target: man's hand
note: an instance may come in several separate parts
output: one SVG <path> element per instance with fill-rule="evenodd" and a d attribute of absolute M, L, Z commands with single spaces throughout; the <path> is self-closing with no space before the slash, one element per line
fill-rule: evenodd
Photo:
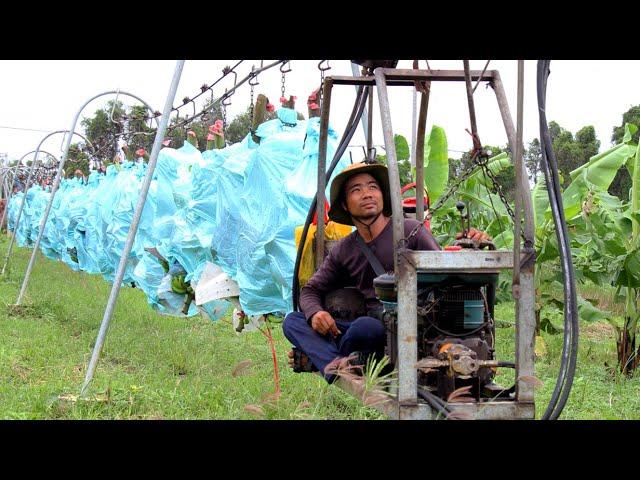
<path fill-rule="evenodd" d="M 486 233 L 478 230 L 474 228 L 470 228 L 467 234 L 467 238 L 471 240 L 478 245 L 488 242 L 492 242 L 492 238 Z M 460 232 L 456 234 L 456 239 L 460 239 L 463 238 L 463 234 L 464 233 Z"/>
<path fill-rule="evenodd" d="M 312 316 L 311 321 L 311 325 L 314 331 L 315 331 L 322 335 L 331 334 L 334 338 L 338 335 L 342 333 L 337 327 L 336 323 L 332 316 L 328 312 L 324 311 L 318 311 Z"/>

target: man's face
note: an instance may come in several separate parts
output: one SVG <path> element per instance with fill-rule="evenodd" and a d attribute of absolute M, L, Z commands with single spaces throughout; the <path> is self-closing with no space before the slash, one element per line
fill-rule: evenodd
<path fill-rule="evenodd" d="M 345 207 L 352 217 L 358 220 L 366 220 L 374 218 L 382 212 L 383 208 L 383 195 L 377 180 L 371 175 L 367 173 L 362 173 L 352 177 L 345 183 Z"/>

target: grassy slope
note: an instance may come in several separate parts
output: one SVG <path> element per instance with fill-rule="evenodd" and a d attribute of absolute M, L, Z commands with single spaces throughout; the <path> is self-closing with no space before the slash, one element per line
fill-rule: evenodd
<path fill-rule="evenodd" d="M 228 319 L 214 323 L 199 317 L 185 319 L 161 316 L 149 308 L 142 292 L 129 288 L 122 289 L 90 392 L 110 401 L 74 402 L 58 400 L 59 394 L 77 394 L 82 383 L 111 286 L 98 276 L 74 272 L 61 262 L 53 262 L 39 255 L 25 303 L 27 307 L 20 312 L 12 312 L 7 306 L 15 301 L 30 250 L 16 248 L 7 278 L 0 281 L 0 418 L 129 419 L 152 418 L 177 419 L 225 419 L 248 418 L 288 419 L 381 419 L 376 410 L 367 408 L 338 388 L 330 387 L 318 376 L 293 374 L 286 366 L 288 344 L 277 324 L 274 331 L 280 366 L 282 396 L 276 404 L 264 401 L 274 389 L 271 355 L 267 340 L 259 333 L 235 335 Z M 603 364 L 615 365 L 615 346 L 610 328 L 604 324 L 592 324 L 581 330 L 579 364 L 573 389 L 562 419 L 640 418 L 640 375 L 630 381 L 611 374 Z M 543 334 L 548 352 L 536 362 L 537 375 L 544 383 L 537 396 L 537 417 L 542 414 L 553 389 L 562 345 L 562 336 Z M 513 325 L 497 329 L 500 359 L 513 359 Z M 501 304 L 497 310 L 497 320 L 513 324 L 513 304 Z M 234 377 L 230 374 L 237 363 L 247 359 L 253 362 L 244 375 Z M 513 373 L 507 371 L 497 379 L 506 386 L 513 380 Z M 263 415 L 245 410 L 246 405 L 262 405 Z M 3 235 L 0 245 L 3 259 L 8 243 Z"/>

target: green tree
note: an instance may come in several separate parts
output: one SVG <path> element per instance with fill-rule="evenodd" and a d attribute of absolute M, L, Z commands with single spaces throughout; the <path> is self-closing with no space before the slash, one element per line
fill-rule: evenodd
<path fill-rule="evenodd" d="M 562 175 L 564 187 L 568 186 L 571 180 L 569 173 L 589 161 L 589 159 L 597 154 L 600 146 L 600 141 L 596 138 L 594 126 L 586 126 L 577 132 L 575 136 L 569 131 L 559 126 L 556 122 L 552 121 L 549 125 L 553 148 L 557 163 L 558 169 Z"/>
<path fill-rule="evenodd" d="M 623 114 L 621 125 L 613 128 L 611 141 L 613 145 L 622 143 L 625 131 L 625 124 L 630 123 L 640 127 L 640 104 L 632 107 Z M 635 132 L 632 138 L 633 143 L 637 144 L 640 138 L 640 129 Z"/>
<path fill-rule="evenodd" d="M 400 181 L 402 187 L 413 182 L 411 169 L 410 156 L 410 152 L 406 138 L 398 134 L 394 134 L 394 140 L 396 151 Z M 376 160 L 386 166 L 388 166 L 387 161 L 387 155 L 376 155 Z"/>
<path fill-rule="evenodd" d="M 631 177 L 627 169 L 619 169 L 616 176 L 609 188 L 608 192 L 624 201 L 629 201 L 629 193 L 632 183 Z M 625 131 L 625 124 L 629 123 L 640 127 L 640 105 L 632 107 L 623 114 L 621 125 L 613 128 L 611 140 L 612 144 L 618 144 L 622 143 Z M 632 142 L 637 144 L 640 136 L 640 130 L 635 132 L 632 138 Z"/>
<path fill-rule="evenodd" d="M 86 147 L 84 143 L 70 144 L 67 161 L 70 168 L 66 168 L 67 177 L 73 177 L 75 170 L 81 170 L 86 177 L 89 173 L 90 156 L 86 151 Z"/>
<path fill-rule="evenodd" d="M 125 113 L 123 105 L 120 101 L 110 100 L 104 108 L 97 110 L 91 118 L 85 118 L 80 122 L 85 131 L 85 135 L 97 151 L 98 158 L 113 159 L 118 152 L 118 136 L 124 132 L 125 127 L 123 121 L 123 117 Z"/>
<path fill-rule="evenodd" d="M 558 123 L 554 121 L 550 121 L 552 122 L 549 122 L 548 127 L 549 132 L 552 143 L 558 138 L 564 129 L 562 129 Z"/>
<path fill-rule="evenodd" d="M 575 138 L 580 147 L 583 161 L 581 164 L 588 162 L 590 158 L 598 154 L 600 143 L 596 136 L 595 130 L 593 126 L 586 126 L 577 132 Z"/>
<path fill-rule="evenodd" d="M 527 169 L 528 173 L 529 180 L 535 183 L 535 182 L 540 171 L 540 162 L 542 158 L 541 151 L 541 146 L 539 140 L 535 137 L 529 144 L 525 151 L 524 150 L 523 160 Z"/>
<path fill-rule="evenodd" d="M 150 120 L 149 121 L 150 113 L 146 107 L 142 105 L 134 105 L 127 116 L 127 121 L 125 125 L 125 129 L 128 140 L 128 147 L 134 151 L 143 148 L 150 154 L 155 137 L 155 120 L 151 120 L 153 126 L 149 126 Z"/>

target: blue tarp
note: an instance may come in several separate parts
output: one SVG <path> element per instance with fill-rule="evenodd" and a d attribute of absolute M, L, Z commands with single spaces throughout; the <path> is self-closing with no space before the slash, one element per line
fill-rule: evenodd
<path fill-rule="evenodd" d="M 293 109 L 280 108 L 276 119 L 263 123 L 257 130 L 258 144 L 248 134 L 242 141 L 222 149 L 201 152 L 187 142 L 180 149 L 164 148 L 160 151 L 133 248 L 127 262 L 124 284 L 132 284 L 144 291 L 151 306 L 163 314 L 182 315 L 185 293 L 171 286 L 177 271 L 182 272 L 184 281 L 196 285 L 207 261 L 216 264 L 239 285 L 241 309 L 250 316 L 292 310 L 291 287 L 295 257 L 294 228 L 302 224 L 315 194 L 319 138 L 319 118 L 299 121 Z M 125 162 L 121 165 L 108 167 L 106 174 L 91 173 L 86 184 L 76 179 L 66 179 L 62 181 L 45 228 L 41 248 L 47 257 L 62 260 L 73 269 L 101 275 L 112 282 L 126 241 L 146 169 L 145 163 Z M 32 187 L 27 193 L 27 203 L 16 236 L 18 246 L 33 245 L 50 194 L 39 187 Z M 18 210 L 23 194 L 18 192 L 10 202 L 8 214 L 9 229 L 13 231 Z M 221 315 L 227 302 L 215 301 L 201 307 L 214 319 Z M 338 141 L 336 132 L 329 129 L 328 162 L 332 159 Z M 333 174 L 339 173 L 348 163 L 344 156 Z M 186 315 L 194 315 L 199 311 L 192 302 Z M 168 262 L 163 266 L 157 255 Z"/>

